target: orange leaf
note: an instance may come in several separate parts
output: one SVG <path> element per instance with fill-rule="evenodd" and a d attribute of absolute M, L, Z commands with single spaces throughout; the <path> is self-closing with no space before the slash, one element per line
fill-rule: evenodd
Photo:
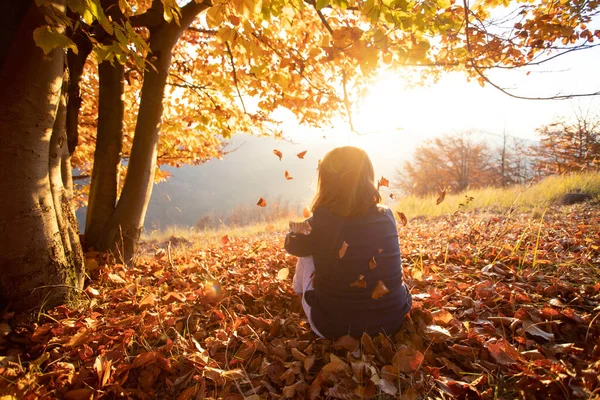
<path fill-rule="evenodd" d="M 143 309 L 147 309 L 153 306 L 154 306 L 155 300 L 154 295 L 151 293 L 147 295 L 138 303 L 138 307 L 143 310 Z"/>
<path fill-rule="evenodd" d="M 389 180 L 382 176 L 380 180 L 378 182 L 377 187 L 378 191 L 380 187 L 384 186 L 389 188 Z"/>
<path fill-rule="evenodd" d="M 273 152 L 280 160 L 281 161 L 283 155 L 282 152 L 276 149 L 274 149 Z"/>
<path fill-rule="evenodd" d="M 138 355 L 134 358 L 133 363 L 133 368 L 136 368 L 147 364 L 155 361 L 157 357 L 157 353 L 155 352 L 146 352 Z"/>
<path fill-rule="evenodd" d="M 275 228 L 276 227 L 272 224 L 268 224 L 265 229 L 266 229 L 267 232 L 272 232 Z"/>
<path fill-rule="evenodd" d="M 341 248 L 339 250 L 339 258 L 343 258 L 346 253 L 348 247 L 348 243 L 345 242 L 345 240 L 342 244 Z"/>
<path fill-rule="evenodd" d="M 446 193 L 446 189 L 441 189 L 443 190 L 440 190 L 438 198 L 436 200 L 436 205 L 438 205 L 442 202 L 444 201 Z"/>
<path fill-rule="evenodd" d="M 389 293 L 389 290 L 384 283 L 380 280 L 379 280 L 377 284 L 372 293 L 372 299 L 376 299 L 380 298 L 386 294 Z"/>
<path fill-rule="evenodd" d="M 362 288 L 362 289 L 366 288 L 367 284 L 364 278 L 364 275 L 360 274 L 362 275 L 359 275 L 359 279 L 351 283 L 350 282 L 350 287 Z"/>
<path fill-rule="evenodd" d="M 258 206 L 262 207 L 266 207 L 267 204 L 264 198 L 261 197 L 257 203 Z"/>
<path fill-rule="evenodd" d="M 224 235 L 221 239 L 221 243 L 224 245 L 228 244 L 230 239 L 229 239 L 228 235 Z"/>
<path fill-rule="evenodd" d="M 177 292 L 169 292 L 168 294 L 163 297 L 163 300 L 168 303 L 174 302 L 175 301 L 184 302 L 186 301 L 186 297 L 182 294 Z"/>
<path fill-rule="evenodd" d="M 404 213 L 402 212 L 397 211 L 397 214 L 401 221 L 403 226 L 406 226 L 408 222 L 408 220 Z"/>
<path fill-rule="evenodd" d="M 372 257 L 369 261 L 369 269 L 373 270 L 375 267 L 376 269 L 377 263 L 374 257 Z"/>
<path fill-rule="evenodd" d="M 422 353 L 414 348 L 403 347 L 398 350 L 394 356 L 392 361 L 392 365 L 397 368 L 399 372 L 405 373 L 409 373 L 417 370 L 424 360 L 424 357 Z"/>
<path fill-rule="evenodd" d="M 383 249 L 382 248 L 378 248 L 378 250 L 377 250 L 380 255 L 383 251 Z"/>
<path fill-rule="evenodd" d="M 285 178 L 288 180 L 292 180 L 293 178 L 287 170 L 286 169 L 284 176 L 285 174 Z"/>
<path fill-rule="evenodd" d="M 307 150 L 303 151 L 297 154 L 297 157 L 301 159 L 304 159 L 305 154 L 306 156 L 307 151 L 305 151 Z"/>
<path fill-rule="evenodd" d="M 311 215 L 311 211 L 307 208 L 305 207 L 303 210 L 303 217 L 305 218 L 309 218 Z"/>

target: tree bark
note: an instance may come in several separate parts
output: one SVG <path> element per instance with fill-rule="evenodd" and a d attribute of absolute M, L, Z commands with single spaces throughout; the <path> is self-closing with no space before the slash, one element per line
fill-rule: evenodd
<path fill-rule="evenodd" d="M 2 11 L 0 15 L 0 69 L 2 68 L 7 58 L 10 47 L 26 14 L 33 2 L 33 0 L 21 0 L 17 1 L 5 1 L 2 5 Z"/>
<path fill-rule="evenodd" d="M 116 62 L 113 66 L 107 60 L 99 64 L 99 97 L 97 138 L 94 156 L 94 161 L 87 213 L 85 231 L 86 247 L 107 250 L 101 244 L 97 243 L 101 233 L 109 218 L 115 210 L 117 199 L 119 166 L 121 161 L 121 156 L 123 133 L 124 104 L 123 100 L 124 86 L 124 66 Z"/>
<path fill-rule="evenodd" d="M 32 5 L 23 20 L 8 50 L 6 60 L 0 71 L 0 85 L 2 92 L 0 100 L 0 220 L 0 298 L 3 306 L 8 304 L 15 311 L 28 311 L 51 306 L 64 302 L 73 288 L 81 288 L 81 270 L 65 250 L 59 224 L 50 181 L 50 143 L 63 79 L 64 65 L 64 51 L 58 48 L 46 55 L 34 43 L 32 34 L 35 28 L 45 23 L 42 9 Z"/>

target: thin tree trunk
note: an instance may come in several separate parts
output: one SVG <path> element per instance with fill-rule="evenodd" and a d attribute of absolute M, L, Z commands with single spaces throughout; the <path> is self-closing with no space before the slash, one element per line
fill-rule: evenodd
<path fill-rule="evenodd" d="M 97 137 L 92 177 L 88 205 L 85 230 L 86 246 L 107 251 L 102 245 L 97 243 L 101 233 L 110 217 L 115 210 L 117 199 L 119 164 L 120 166 L 123 135 L 123 127 L 124 105 L 123 99 L 124 87 L 124 66 L 118 63 L 112 65 L 107 61 L 99 64 L 99 82 L 100 86 L 99 97 L 98 124 Z"/>
<path fill-rule="evenodd" d="M 59 226 L 49 178 L 50 154 L 50 142 L 63 78 L 64 54 L 62 49 L 55 49 L 46 56 L 34 43 L 32 34 L 34 29 L 45 24 L 43 11 L 32 4 L 13 40 L 5 62 L 0 71 L 0 85 L 2 92 L 0 100 L 0 219 L 0 295 L 3 305 L 8 304 L 17 311 L 32 310 L 50 306 L 64 302 L 73 287 L 78 287 L 80 271 L 66 255 Z"/>
<path fill-rule="evenodd" d="M 77 31 L 72 38 L 78 49 L 77 55 L 71 49 L 67 53 L 67 61 L 69 72 L 68 98 L 66 116 L 66 130 L 68 147 L 70 155 L 73 154 L 78 143 L 78 126 L 79 122 L 78 118 L 82 100 L 80 93 L 80 83 L 86 61 L 92 49 L 91 41 L 81 31 Z"/>
<path fill-rule="evenodd" d="M 121 257 L 124 262 L 129 262 L 134 256 L 135 248 L 141 232 L 152 190 L 156 165 L 158 139 L 163 108 L 163 99 L 174 46 L 183 32 L 200 12 L 208 7 L 208 3 L 199 3 L 191 2 L 182 8 L 182 15 L 179 26 L 163 22 L 157 26 L 150 28 L 150 47 L 152 52 L 148 56 L 147 61 L 155 67 L 145 70 L 140 104 L 132 148 L 123 189 L 117 206 L 95 243 L 97 250 L 111 250 Z M 153 6 L 161 4 L 155 0 Z"/>

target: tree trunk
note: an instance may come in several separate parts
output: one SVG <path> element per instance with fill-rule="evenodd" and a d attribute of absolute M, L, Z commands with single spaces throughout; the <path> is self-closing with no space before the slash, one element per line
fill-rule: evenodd
<path fill-rule="evenodd" d="M 124 87 L 124 66 L 116 62 L 113 66 L 107 60 L 99 64 L 99 87 L 98 127 L 93 169 L 86 220 L 85 235 L 86 247 L 104 250 L 109 250 L 97 243 L 101 233 L 110 217 L 115 210 L 117 199 L 119 164 L 120 166 L 123 135 L 123 127 L 124 105 L 123 99 Z"/>
<path fill-rule="evenodd" d="M 63 80 L 64 62 L 64 51 L 57 48 L 46 56 L 34 43 L 32 34 L 34 29 L 45 23 L 42 9 L 32 5 L 23 20 L 8 50 L 6 60 L 0 71 L 0 86 L 2 90 L 0 101 L 0 217 L 0 297 L 3 305 L 9 304 L 16 311 L 27 311 L 55 305 L 64 302 L 72 289 L 81 287 L 82 266 L 75 264 L 72 254 L 65 250 L 63 238 L 70 237 L 60 230 L 58 208 L 63 210 L 60 204 L 56 208 L 49 176 L 56 180 L 55 170 L 59 166 L 52 160 L 53 170 L 51 174 L 50 143 Z"/>
<path fill-rule="evenodd" d="M 1 31 L 0 38 L 0 68 L 1 70 L 6 60 L 12 43 L 26 14 L 33 2 L 33 0 L 20 0 L 18 1 L 5 1 L 2 5 L 2 11 L 0 14 L 0 27 Z"/>

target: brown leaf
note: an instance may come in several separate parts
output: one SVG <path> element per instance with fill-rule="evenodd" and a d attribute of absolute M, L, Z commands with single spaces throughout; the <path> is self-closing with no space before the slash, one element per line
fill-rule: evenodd
<path fill-rule="evenodd" d="M 376 268 L 377 267 L 377 263 L 374 257 L 372 257 L 369 261 L 369 269 L 372 270 Z"/>
<path fill-rule="evenodd" d="M 351 283 L 350 282 L 350 287 L 361 288 L 363 289 L 366 288 L 367 284 L 364 278 L 364 275 L 360 274 L 358 280 L 357 280 Z"/>
<path fill-rule="evenodd" d="M 310 218 L 311 214 L 312 214 L 310 210 L 309 209 L 305 207 L 303 210 L 303 217 L 306 218 Z"/>
<path fill-rule="evenodd" d="M 221 237 L 221 243 L 224 245 L 228 244 L 230 240 L 228 236 L 229 235 L 225 235 Z"/>
<path fill-rule="evenodd" d="M 305 154 L 306 156 L 307 151 L 305 151 L 307 150 L 303 151 L 297 154 L 297 157 L 301 159 L 304 159 Z"/>
<path fill-rule="evenodd" d="M 154 306 L 155 302 L 155 298 L 153 294 L 149 293 L 144 297 L 142 299 L 138 304 L 139 309 L 142 310 L 150 308 Z"/>
<path fill-rule="evenodd" d="M 402 212 L 397 211 L 397 214 L 400 219 L 401 222 L 403 226 L 406 226 L 408 222 L 408 220 L 405 214 Z"/>
<path fill-rule="evenodd" d="M 150 363 L 154 363 L 156 360 L 158 355 L 157 352 L 146 352 L 140 354 L 135 357 L 132 364 L 133 368 L 137 368 L 146 365 Z"/>
<path fill-rule="evenodd" d="M 286 170 L 284 175 L 287 180 L 291 180 L 294 178 L 290 175 L 289 171 Z"/>
<path fill-rule="evenodd" d="M 427 325 L 424 330 L 428 337 L 435 342 L 443 342 L 447 340 L 452 339 L 452 336 L 448 330 L 440 326 L 436 325 Z"/>
<path fill-rule="evenodd" d="M 454 318 L 454 317 L 450 312 L 445 309 L 442 309 L 432 313 L 433 321 L 434 323 L 445 326 L 449 324 Z"/>
<path fill-rule="evenodd" d="M 378 299 L 385 295 L 385 294 L 389 293 L 389 290 L 384 283 L 380 280 L 377 283 L 377 284 L 372 293 L 372 298 L 374 299 Z"/>
<path fill-rule="evenodd" d="M 68 348 L 76 348 L 81 346 L 82 345 L 87 342 L 91 335 L 91 331 L 86 329 L 85 329 L 71 337 L 71 339 L 67 342 L 65 346 Z"/>
<path fill-rule="evenodd" d="M 264 207 L 266 207 L 267 204 L 264 198 L 261 197 L 257 203 L 257 206 Z"/>
<path fill-rule="evenodd" d="M 171 303 L 177 301 L 181 302 L 185 302 L 187 298 L 183 294 L 178 292 L 172 291 L 163 297 L 163 300 L 167 303 Z"/>
<path fill-rule="evenodd" d="M 342 244 L 342 245 L 339 250 L 339 258 L 343 258 L 346 253 L 348 246 L 348 242 L 347 244 L 344 240 Z"/>
<path fill-rule="evenodd" d="M 389 188 L 389 180 L 382 176 L 378 182 L 377 184 L 377 188 L 379 191 L 380 187 L 384 186 Z"/>
<path fill-rule="evenodd" d="M 437 197 L 436 201 L 436 205 L 438 205 L 444 201 L 446 194 L 446 189 L 443 189 L 439 191 L 438 199 Z"/>
<path fill-rule="evenodd" d="M 313 366 L 315 362 L 315 356 L 314 354 L 310 356 L 309 356 L 305 359 L 303 363 L 305 369 L 308 373 Z"/>
<path fill-rule="evenodd" d="M 283 155 L 282 152 L 276 149 L 274 149 L 273 152 L 280 160 L 281 161 Z"/>
<path fill-rule="evenodd" d="M 399 349 L 394 356 L 392 361 L 392 365 L 397 368 L 397 370 L 403 373 L 409 373 L 415 371 L 420 367 L 424 360 L 424 355 L 419 351 L 413 348 L 406 347 L 404 346 Z"/>
<path fill-rule="evenodd" d="M 64 400 L 85 400 L 92 399 L 93 397 L 94 392 L 92 389 L 88 388 L 80 388 L 82 389 L 77 389 L 68 391 L 64 396 Z"/>
<path fill-rule="evenodd" d="M 384 250 L 382 248 L 378 248 L 377 250 L 380 255 Z"/>
<path fill-rule="evenodd" d="M 339 349 L 345 349 L 351 351 L 353 351 L 357 349 L 359 345 L 359 341 L 351 336 L 346 335 L 337 339 L 333 345 L 334 348 Z"/>
<path fill-rule="evenodd" d="M 505 340 L 501 339 L 494 343 L 488 343 L 487 348 L 491 355 L 496 361 L 499 364 L 504 365 L 508 365 L 516 363 L 520 356 L 518 350 Z"/>

